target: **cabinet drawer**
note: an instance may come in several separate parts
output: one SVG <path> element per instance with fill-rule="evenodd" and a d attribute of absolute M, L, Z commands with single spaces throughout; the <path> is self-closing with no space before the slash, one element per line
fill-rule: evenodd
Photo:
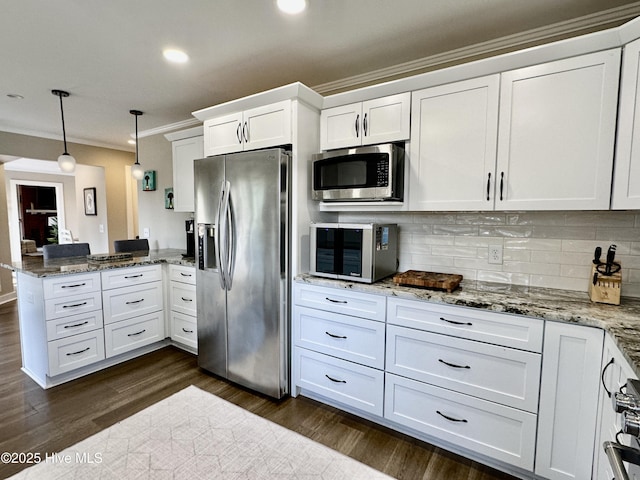
<path fill-rule="evenodd" d="M 423 433 L 527 470 L 532 471 L 534 458 L 536 429 L 536 415 L 426 384 L 387 373 L 385 395 L 385 418 Z"/>
<path fill-rule="evenodd" d="M 329 288 L 305 284 L 295 283 L 295 302 L 297 305 L 329 311 L 342 314 L 367 318 L 372 320 L 385 321 L 385 311 L 386 297 L 341 289 Z"/>
<path fill-rule="evenodd" d="M 196 280 L 195 267 L 186 266 L 180 265 L 175 265 L 169 264 L 169 280 L 174 281 L 186 283 L 194 285 L 196 284 Z"/>
<path fill-rule="evenodd" d="M 172 281 L 170 284 L 170 307 L 172 311 L 179 312 L 188 315 L 196 315 L 196 289 L 195 285 L 184 284 Z"/>
<path fill-rule="evenodd" d="M 389 298 L 387 304 L 387 323 L 411 328 L 439 333 L 536 352 L 541 352 L 544 324 L 543 320 L 468 308 L 444 305 L 418 301 L 394 298 Z"/>
<path fill-rule="evenodd" d="M 103 327 L 103 318 L 101 309 L 82 314 L 65 317 L 52 320 L 46 322 L 47 334 L 47 340 L 51 341 L 98 329 Z"/>
<path fill-rule="evenodd" d="M 387 325 L 387 348 L 386 369 L 390 372 L 506 405 L 537 413 L 541 363 L 541 354 L 523 351 L 390 325 Z"/>
<path fill-rule="evenodd" d="M 91 292 L 100 291 L 101 287 L 100 273 L 96 272 L 88 274 L 65 275 L 47 278 L 43 279 L 43 288 L 44 298 L 47 299 Z"/>
<path fill-rule="evenodd" d="M 105 325 L 104 329 L 106 356 L 108 358 L 164 339 L 164 321 L 163 312 L 161 311 Z"/>
<path fill-rule="evenodd" d="M 105 359 L 104 339 L 103 330 L 100 329 L 90 332 L 83 333 L 66 338 L 48 342 L 49 374 L 51 377 L 85 366 Z"/>
<path fill-rule="evenodd" d="M 148 266 L 135 267 L 109 270 L 101 272 L 102 289 L 105 290 L 162 280 L 162 276 L 161 265 L 150 265 Z"/>
<path fill-rule="evenodd" d="M 70 317 L 69 316 L 102 309 L 102 300 L 100 291 L 96 291 L 71 296 L 55 298 L 45 300 L 45 315 L 47 320 Z"/>
<path fill-rule="evenodd" d="M 175 341 L 191 347 L 197 350 L 197 325 L 196 318 L 172 311 L 170 313 L 171 323 L 171 338 Z"/>
<path fill-rule="evenodd" d="M 381 416 L 383 412 L 383 398 L 384 380 L 382 371 L 359 365 L 332 357 L 296 347 L 295 351 L 297 370 L 295 381 L 297 386 L 366 412 Z"/>
<path fill-rule="evenodd" d="M 140 285 L 128 288 L 116 289 L 102 292 L 103 300 L 104 322 L 107 324 L 123 320 L 129 318 L 149 313 L 163 309 L 162 281 L 153 283 Z"/>
<path fill-rule="evenodd" d="M 298 306 L 294 306 L 293 317 L 296 327 L 295 341 L 297 345 L 306 348 L 379 369 L 384 369 L 385 333 L 385 323 L 354 317 Z"/>

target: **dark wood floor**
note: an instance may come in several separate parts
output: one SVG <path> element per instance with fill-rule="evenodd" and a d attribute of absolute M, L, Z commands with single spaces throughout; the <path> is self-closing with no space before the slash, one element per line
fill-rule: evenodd
<path fill-rule="evenodd" d="M 306 436 L 399 479 L 456 480 L 513 480 L 509 476 L 398 433 L 362 420 L 333 408 L 303 397 L 289 398 L 276 402 L 232 385 L 199 370 L 194 356 L 173 347 L 169 347 L 63 385 L 44 390 L 19 370 L 21 365 L 17 308 L 14 301 L 0 306 L 0 452 L 51 453 L 60 451 L 95 433 L 192 384 L 272 421 Z M 0 478 L 5 478 L 23 469 L 24 465 L 0 463 Z"/>

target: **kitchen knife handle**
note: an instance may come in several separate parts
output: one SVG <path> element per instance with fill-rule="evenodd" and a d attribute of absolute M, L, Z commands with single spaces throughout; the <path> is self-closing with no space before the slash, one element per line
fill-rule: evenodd
<path fill-rule="evenodd" d="M 500 199 L 502 202 L 503 198 L 504 180 L 504 172 L 501 172 L 500 189 Z"/>
<path fill-rule="evenodd" d="M 359 113 L 356 117 L 355 124 L 355 128 L 356 138 L 360 137 L 359 136 L 359 122 L 360 116 Z"/>
<path fill-rule="evenodd" d="M 491 176 L 491 172 L 488 173 L 487 186 L 487 201 L 491 200 L 490 199 L 490 194 Z"/>

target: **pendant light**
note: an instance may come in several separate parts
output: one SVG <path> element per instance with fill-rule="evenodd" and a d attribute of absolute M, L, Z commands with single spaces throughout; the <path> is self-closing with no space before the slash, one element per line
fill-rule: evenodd
<path fill-rule="evenodd" d="M 64 119 L 63 107 L 62 98 L 70 96 L 68 92 L 60 90 L 52 90 L 52 94 L 58 96 L 60 100 L 60 106 L 62 122 L 62 126 L 64 146 L 64 153 L 59 156 L 57 161 L 60 169 L 64 172 L 70 173 L 75 170 L 76 161 L 74 157 L 70 155 L 67 151 L 66 135 Z"/>
<path fill-rule="evenodd" d="M 129 113 L 135 116 L 135 134 L 136 150 L 135 152 L 136 156 L 136 160 L 134 165 L 132 166 L 131 171 L 132 177 L 137 180 L 141 180 L 144 176 L 144 172 L 143 168 L 140 164 L 138 158 L 138 117 L 144 113 L 138 110 L 130 110 Z"/>

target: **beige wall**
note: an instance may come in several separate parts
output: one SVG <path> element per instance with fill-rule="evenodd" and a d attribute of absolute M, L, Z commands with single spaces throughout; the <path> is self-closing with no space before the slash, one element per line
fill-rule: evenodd
<path fill-rule="evenodd" d="M 79 164 L 104 167 L 107 196 L 107 230 L 109 239 L 120 239 L 127 238 L 127 218 L 125 169 L 135 161 L 133 153 L 119 150 L 69 143 L 68 150 L 76 159 Z M 0 154 L 44 160 L 56 160 L 62 151 L 62 141 L 54 140 L 0 131 Z M 0 204 L 0 258 L 3 261 L 10 261 L 7 209 L 6 202 L 2 200 Z M 6 275 L 6 270 L 0 268 L 0 295 L 12 290 L 11 277 Z M 4 169 L 2 169 L 2 176 L 0 180 L 0 198 L 5 199 L 6 193 Z"/>

